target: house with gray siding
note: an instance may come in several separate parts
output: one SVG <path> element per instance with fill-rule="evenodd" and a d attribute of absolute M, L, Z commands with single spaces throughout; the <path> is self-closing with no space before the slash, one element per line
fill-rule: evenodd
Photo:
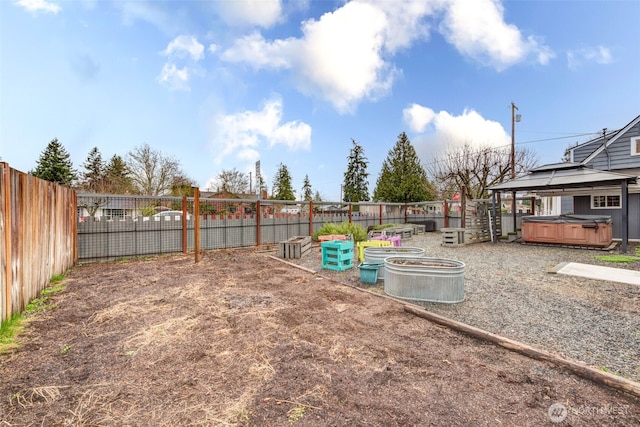
<path fill-rule="evenodd" d="M 570 149 L 571 161 L 593 169 L 614 172 L 634 176 L 640 176 L 640 116 L 638 116 L 622 128 L 614 131 L 605 130 L 596 138 L 576 146 Z M 613 238 L 620 238 L 620 227 L 615 225 L 621 223 L 621 188 L 614 188 L 584 189 L 573 193 L 573 213 L 579 214 L 602 215 L 611 215 L 613 224 Z M 628 202 L 629 210 L 629 239 L 640 239 L 640 185 L 630 185 Z"/>

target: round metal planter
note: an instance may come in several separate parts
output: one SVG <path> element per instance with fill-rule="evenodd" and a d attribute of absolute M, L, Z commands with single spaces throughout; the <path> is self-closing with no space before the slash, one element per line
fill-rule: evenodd
<path fill-rule="evenodd" d="M 384 291 L 388 295 L 406 300 L 443 303 L 456 303 L 464 301 L 464 263 L 456 260 L 425 257 L 391 256 L 384 259 L 385 273 Z"/>
<path fill-rule="evenodd" d="M 384 246 L 382 247 L 366 247 L 364 250 L 364 254 L 365 262 L 370 263 L 377 263 L 382 264 L 378 270 L 378 280 L 384 280 L 384 259 L 390 256 L 408 256 L 417 257 L 424 256 L 425 252 L 425 248 L 403 246 L 405 247 Z"/>

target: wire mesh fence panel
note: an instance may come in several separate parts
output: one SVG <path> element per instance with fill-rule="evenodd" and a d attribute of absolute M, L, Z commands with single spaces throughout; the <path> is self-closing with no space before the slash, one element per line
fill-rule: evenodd
<path fill-rule="evenodd" d="M 443 202 L 428 202 L 418 205 L 409 205 L 398 203 L 373 203 L 369 202 L 341 204 L 320 202 L 226 199 L 200 199 L 197 219 L 194 214 L 194 198 L 98 195 L 78 195 L 78 256 L 81 261 L 100 260 L 189 251 L 195 248 L 195 226 L 199 222 L 200 250 L 246 247 L 283 242 L 293 237 L 313 235 L 326 225 L 350 222 L 366 229 L 382 224 L 411 222 L 425 220 L 435 221 L 437 229 L 444 227 L 445 216 L 442 210 Z M 450 228 L 460 219 L 457 212 L 452 212 L 447 218 Z"/>
<path fill-rule="evenodd" d="M 183 251 L 183 228 L 193 230 L 194 216 L 189 210 L 184 216 L 185 203 L 183 198 L 171 197 L 121 196 L 90 194 L 78 194 L 78 256 L 81 261 L 110 259 L 177 252 Z M 187 223 L 185 228 L 183 221 Z"/>

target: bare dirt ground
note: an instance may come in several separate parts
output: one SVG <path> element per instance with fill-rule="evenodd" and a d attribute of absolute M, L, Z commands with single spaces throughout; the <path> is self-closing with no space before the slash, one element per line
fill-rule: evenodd
<path fill-rule="evenodd" d="M 280 262 L 253 250 L 226 250 L 206 253 L 197 265 L 192 254 L 78 266 L 68 274 L 67 289 L 51 299 L 56 307 L 32 317 L 20 350 L 0 357 L 0 426 L 62 425 L 151 426 L 196 425 L 279 426 L 538 426 L 547 425 L 580 426 L 640 426 L 640 399 L 596 384 L 555 367 L 457 333 L 405 312 L 401 303 L 353 288 Z"/>

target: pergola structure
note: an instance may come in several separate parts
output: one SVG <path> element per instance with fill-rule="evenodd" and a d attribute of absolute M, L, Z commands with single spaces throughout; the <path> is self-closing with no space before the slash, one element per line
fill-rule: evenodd
<path fill-rule="evenodd" d="M 528 174 L 510 181 L 488 187 L 492 191 L 493 213 L 493 241 L 497 242 L 496 217 L 496 195 L 500 192 L 515 192 L 519 191 L 564 193 L 569 196 L 572 191 L 580 190 L 611 189 L 621 188 L 621 249 L 623 253 L 627 253 L 629 221 L 628 186 L 638 182 L 638 177 L 608 171 L 596 170 L 587 167 L 582 164 L 566 162 L 568 163 L 549 164 L 530 170 Z"/>

